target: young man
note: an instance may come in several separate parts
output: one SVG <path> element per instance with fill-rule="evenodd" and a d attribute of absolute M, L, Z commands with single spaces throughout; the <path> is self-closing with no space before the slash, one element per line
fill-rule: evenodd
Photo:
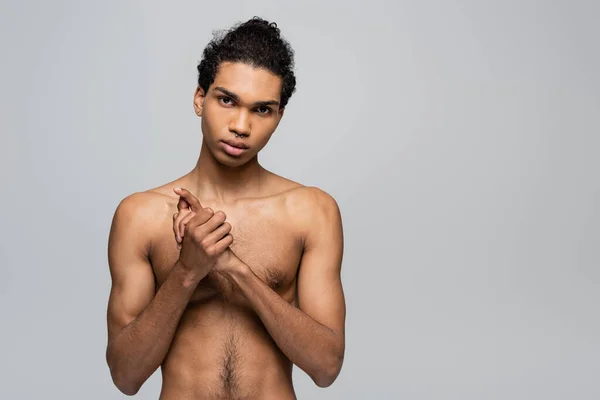
<path fill-rule="evenodd" d="M 106 357 L 114 383 L 124 394 L 133 395 L 160 365 L 163 379 L 160 399 L 242 398 L 247 399 L 293 399 L 292 362 L 307 373 L 319 387 L 330 386 L 340 372 L 344 353 L 345 302 L 340 277 L 343 248 L 342 223 L 336 200 L 318 188 L 306 187 L 269 172 L 258 163 L 257 154 L 265 146 L 284 114 L 284 108 L 295 88 L 292 51 L 275 25 L 256 17 L 215 38 L 204 51 L 193 107 L 201 120 L 203 139 L 199 158 L 193 171 L 166 185 L 124 198 L 116 209 L 109 238 L 108 255 L 112 284 L 108 306 L 108 341 Z"/>

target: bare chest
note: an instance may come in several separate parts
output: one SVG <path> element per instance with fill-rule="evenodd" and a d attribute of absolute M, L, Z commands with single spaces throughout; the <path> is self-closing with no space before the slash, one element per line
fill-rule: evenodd
<path fill-rule="evenodd" d="M 232 233 L 234 241 L 230 248 L 239 258 L 247 264 L 260 279 L 290 302 L 295 298 L 295 286 L 297 273 L 302 253 L 302 241 L 299 234 L 284 212 L 272 207 L 245 205 L 227 208 L 217 205 L 203 204 L 217 210 L 226 212 L 228 222 L 232 225 Z M 172 267 L 179 257 L 179 252 L 174 238 L 171 214 L 177 210 L 173 209 L 161 222 L 150 252 L 151 262 L 158 289 L 166 279 Z M 218 273 L 211 273 L 199 283 L 190 301 L 199 302 L 217 299 L 239 302 L 244 301 L 235 295 L 235 291 L 230 282 Z"/>

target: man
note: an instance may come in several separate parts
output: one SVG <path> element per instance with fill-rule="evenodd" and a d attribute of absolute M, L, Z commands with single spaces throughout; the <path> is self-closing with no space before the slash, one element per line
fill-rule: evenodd
<path fill-rule="evenodd" d="M 114 383 L 124 393 L 132 396 L 160 365 L 163 379 L 160 399 L 293 399 L 292 362 L 307 373 L 319 387 L 330 386 L 340 372 L 344 353 L 345 302 L 340 277 L 343 247 L 341 217 L 335 200 L 321 189 L 306 187 L 269 172 L 258 163 L 257 153 L 265 146 L 284 114 L 284 109 L 295 88 L 292 51 L 275 25 L 256 17 L 217 37 L 207 46 L 198 67 L 199 77 L 193 105 L 201 121 L 203 140 L 199 158 L 193 171 L 166 185 L 124 198 L 116 209 L 109 238 L 108 255 L 112 284 L 108 306 L 108 341 L 106 357 Z"/>

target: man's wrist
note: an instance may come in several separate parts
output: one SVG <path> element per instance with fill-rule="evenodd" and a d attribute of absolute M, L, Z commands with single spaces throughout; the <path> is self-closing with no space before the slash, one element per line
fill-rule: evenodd
<path fill-rule="evenodd" d="M 230 266 L 225 273 L 229 279 L 233 280 L 236 284 L 240 282 L 238 281 L 248 276 L 248 274 L 252 272 L 247 264 L 246 264 L 240 259 L 236 256 L 232 254 L 232 260 L 231 258 Z"/>
<path fill-rule="evenodd" d="M 175 274 L 180 280 L 183 286 L 187 288 L 196 287 L 200 281 L 203 277 L 199 275 L 197 271 L 195 271 L 184 264 L 181 260 L 177 260 L 170 272 Z"/>

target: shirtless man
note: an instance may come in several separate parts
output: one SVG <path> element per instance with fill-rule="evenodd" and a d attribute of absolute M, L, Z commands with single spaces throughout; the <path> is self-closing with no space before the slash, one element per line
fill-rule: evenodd
<path fill-rule="evenodd" d="M 108 341 L 106 357 L 114 383 L 124 393 L 133 396 L 160 365 L 163 378 L 160 399 L 296 399 L 292 378 L 292 363 L 300 367 L 320 388 L 331 385 L 341 370 L 345 346 L 345 303 L 340 276 L 343 248 L 341 216 L 335 199 L 318 188 L 306 187 L 265 170 L 256 157 L 276 129 L 295 86 L 292 51 L 274 24 L 255 18 L 231 29 L 223 38 L 218 36 L 206 47 L 199 67 L 199 82 L 194 97 L 194 108 L 201 121 L 203 140 L 199 158 L 192 172 L 163 186 L 125 197 L 116 209 L 109 236 L 108 255 L 112 284 L 108 306 Z"/>

